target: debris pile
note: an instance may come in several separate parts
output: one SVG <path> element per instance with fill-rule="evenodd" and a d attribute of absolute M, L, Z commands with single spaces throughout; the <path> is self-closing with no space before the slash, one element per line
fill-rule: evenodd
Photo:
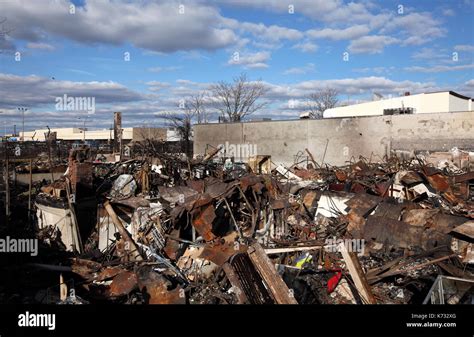
<path fill-rule="evenodd" d="M 102 161 L 93 162 L 85 149 L 71 152 L 67 173 L 64 177 L 43 188 L 36 198 L 37 229 L 43 251 L 29 266 L 28 273 L 55 275 L 56 281 L 45 290 L 40 290 L 33 298 L 44 303 L 87 303 L 105 301 L 135 304 L 239 304 L 440 303 L 473 303 L 474 175 L 472 162 L 460 160 L 457 166 L 452 160 L 436 164 L 425 157 L 405 161 L 395 158 L 375 163 L 362 158 L 343 167 L 332 167 L 311 161 L 309 165 L 288 167 L 272 164 L 270 156 L 257 156 L 245 164 L 215 157 L 218 148 L 208 156 L 191 160 L 184 156 L 153 153 L 138 159 L 109 163 Z"/>

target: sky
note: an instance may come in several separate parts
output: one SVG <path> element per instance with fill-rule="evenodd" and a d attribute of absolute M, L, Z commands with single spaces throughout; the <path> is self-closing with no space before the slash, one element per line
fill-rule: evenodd
<path fill-rule="evenodd" d="M 331 88 L 338 90 L 339 104 L 349 104 L 371 100 L 374 93 L 389 97 L 399 96 L 405 92 L 416 93 L 451 90 L 474 98 L 474 0 L 358 1 L 330 0 L 183 0 L 179 1 L 59 0 L 0 0 L 0 31 L 6 32 L 0 38 L 0 134 L 21 128 L 22 116 L 19 107 L 27 108 L 25 115 L 25 130 L 53 127 L 82 127 L 85 121 L 87 128 L 111 128 L 114 111 L 121 111 L 124 126 L 159 126 L 163 124 L 162 114 L 179 111 L 181 101 L 200 92 L 207 94 L 210 85 L 219 81 L 229 82 L 244 72 L 250 81 L 261 81 L 267 89 L 264 99 L 268 105 L 248 118 L 295 119 L 304 110 L 310 94 L 320 89 Z M 68 110 L 56 104 L 63 96 L 94 99 L 94 111 L 82 109 Z M 211 120 L 218 115 L 210 103 L 206 108 Z"/>

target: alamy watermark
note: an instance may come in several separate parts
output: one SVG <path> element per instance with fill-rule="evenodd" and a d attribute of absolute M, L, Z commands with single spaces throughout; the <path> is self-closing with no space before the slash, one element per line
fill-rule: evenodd
<path fill-rule="evenodd" d="M 324 249 L 328 252 L 340 252 L 343 246 L 346 251 L 358 253 L 358 255 L 363 255 L 365 247 L 365 239 L 336 239 L 336 237 L 331 238 L 326 238 L 325 245 Z"/>
<path fill-rule="evenodd" d="M 55 102 L 56 100 L 56 110 L 61 111 L 86 111 L 90 114 L 95 114 L 95 97 L 79 97 L 69 96 L 65 94 L 61 97 L 56 97 Z"/>
<path fill-rule="evenodd" d="M 46 327 L 50 330 L 55 330 L 56 322 L 55 318 L 56 318 L 55 314 L 39 314 L 29 313 L 27 310 L 25 313 L 18 316 L 18 327 Z"/>
<path fill-rule="evenodd" d="M 230 143 L 226 140 L 225 144 L 221 144 L 217 147 L 220 148 L 219 155 L 221 157 L 233 157 L 237 160 L 248 160 L 249 158 L 257 155 L 257 144 L 251 144 L 247 143 L 241 144 L 236 144 Z"/>
<path fill-rule="evenodd" d="M 38 239 L 19 239 L 11 238 L 8 236 L 5 238 L 0 238 L 0 253 L 30 253 L 31 256 L 38 256 Z"/>

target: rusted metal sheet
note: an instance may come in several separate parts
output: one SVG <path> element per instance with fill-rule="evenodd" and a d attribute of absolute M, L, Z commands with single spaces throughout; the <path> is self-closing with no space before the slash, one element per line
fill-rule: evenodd
<path fill-rule="evenodd" d="M 409 171 L 405 173 L 401 178 L 402 183 L 408 186 L 415 185 L 423 182 L 423 178 L 416 172 L 412 171 Z"/>
<path fill-rule="evenodd" d="M 165 246 L 163 249 L 166 254 L 169 258 L 170 260 L 175 261 L 178 257 L 178 252 L 180 245 L 180 243 L 176 240 L 171 239 L 174 238 L 179 238 L 180 233 L 179 229 L 173 229 L 169 236 L 172 238 L 167 238 Z"/>
<path fill-rule="evenodd" d="M 344 217 L 348 220 L 347 232 L 351 234 L 353 238 L 361 238 L 364 231 L 365 223 L 366 222 L 365 218 L 357 214 L 356 212 L 351 211 Z"/>
<path fill-rule="evenodd" d="M 161 198 L 170 203 L 179 204 L 185 203 L 189 198 L 198 194 L 198 192 L 190 187 L 182 186 L 171 187 L 159 186 L 158 188 Z"/>
<path fill-rule="evenodd" d="M 189 180 L 186 182 L 187 186 L 196 191 L 199 193 L 203 193 L 205 188 L 205 184 L 204 180 Z"/>
<path fill-rule="evenodd" d="M 211 199 L 214 199 L 227 196 L 238 184 L 238 182 L 236 181 L 232 183 L 227 183 L 215 181 L 214 183 L 207 185 L 206 184 L 205 193 L 209 195 Z"/>
<path fill-rule="evenodd" d="M 436 174 L 437 174 L 441 171 L 437 168 L 432 166 L 426 166 L 426 165 L 422 167 L 422 170 L 425 176 L 430 176 Z"/>
<path fill-rule="evenodd" d="M 469 237 L 470 239 L 474 239 L 474 221 L 469 221 L 453 229 L 453 232 L 458 233 L 465 236 Z"/>
<path fill-rule="evenodd" d="M 295 175 L 305 180 L 314 179 L 316 178 L 318 174 L 317 173 L 314 169 L 306 169 L 308 170 L 302 169 L 295 169 L 294 172 Z"/>
<path fill-rule="evenodd" d="M 366 189 L 364 186 L 358 183 L 353 183 L 351 186 L 350 191 L 354 193 L 365 193 Z"/>
<path fill-rule="evenodd" d="M 379 204 L 374 213 L 375 216 L 379 216 L 388 218 L 396 220 L 399 220 L 402 212 L 406 207 L 406 204 L 384 202 L 383 202 Z"/>
<path fill-rule="evenodd" d="M 214 201 L 213 200 L 213 199 L 210 195 L 206 194 L 200 194 L 202 195 L 197 195 L 197 199 L 194 200 L 189 203 L 186 203 L 185 206 L 188 211 L 193 210 L 199 209 L 201 207 L 209 204 Z"/>
<path fill-rule="evenodd" d="M 436 190 L 442 192 L 446 192 L 450 190 L 450 186 L 447 178 L 444 176 L 438 173 L 431 175 L 427 175 L 426 177 L 430 185 Z"/>
<path fill-rule="evenodd" d="M 421 246 L 421 237 L 423 232 L 423 228 L 412 226 L 404 222 L 382 217 L 373 216 L 369 216 L 366 223 L 364 231 L 364 238 L 369 242 L 373 240 L 380 243 L 394 245 L 398 247 L 407 248 L 410 246 Z"/>
<path fill-rule="evenodd" d="M 346 202 L 347 207 L 351 209 L 355 213 L 361 216 L 366 216 L 373 211 L 376 206 L 382 201 L 382 197 L 374 196 L 367 194 L 357 194 L 350 199 L 350 200 Z"/>
<path fill-rule="evenodd" d="M 205 241 L 211 241 L 217 237 L 212 233 L 212 224 L 216 217 L 214 205 L 210 204 L 201 208 L 203 209 L 192 222 L 193 225 L 196 229 L 198 233 L 202 236 Z"/>
<path fill-rule="evenodd" d="M 113 278 L 122 272 L 123 272 L 123 269 L 118 267 L 107 267 L 100 271 L 100 272 L 95 279 L 95 281 L 99 281 L 98 282 Z"/>
<path fill-rule="evenodd" d="M 466 222 L 466 218 L 464 217 L 451 215 L 449 214 L 438 213 L 429 221 L 427 223 L 427 227 L 436 229 L 439 232 L 445 233 L 449 233 L 452 229 Z"/>
<path fill-rule="evenodd" d="M 150 207 L 150 201 L 146 200 L 145 198 L 132 196 L 126 199 L 117 200 L 113 202 L 114 205 L 118 205 L 130 207 L 130 208 L 135 209 L 141 207 Z"/>
<path fill-rule="evenodd" d="M 71 264 L 72 272 L 73 272 L 77 274 L 86 279 L 91 279 L 94 277 L 94 273 L 98 272 L 101 268 L 103 266 L 99 263 L 89 260 L 82 259 L 78 258 L 74 258 L 72 259 L 71 260 Z"/>
<path fill-rule="evenodd" d="M 344 191 L 345 189 L 345 185 L 340 183 L 331 183 L 330 185 L 329 183 L 328 190 L 331 191 Z"/>
<path fill-rule="evenodd" d="M 460 175 L 454 176 L 454 183 L 458 183 L 463 182 L 470 180 L 474 180 L 474 171 L 466 173 Z"/>
<path fill-rule="evenodd" d="M 435 215 L 439 213 L 438 209 L 414 209 L 404 212 L 402 220 L 410 225 L 422 227 L 428 225 L 426 224 L 433 221 L 429 219 L 432 219 Z"/>
<path fill-rule="evenodd" d="M 390 188 L 392 185 L 392 181 L 390 180 L 388 181 L 380 182 L 375 184 L 373 190 L 380 196 L 385 197 L 389 195 Z"/>
<path fill-rule="evenodd" d="M 123 296 L 128 294 L 132 291 L 137 287 L 137 277 L 135 273 L 128 271 L 123 271 L 115 276 L 112 282 L 109 287 L 109 296 L 114 297 Z"/>
<path fill-rule="evenodd" d="M 343 182 L 345 182 L 347 180 L 347 176 L 346 172 L 340 170 L 336 170 L 335 173 L 335 175 L 338 181 Z"/>
<path fill-rule="evenodd" d="M 321 194 L 316 191 L 309 191 L 304 195 L 303 199 L 303 203 L 308 210 L 310 210 L 315 207 L 317 207 L 317 203 Z"/>
<path fill-rule="evenodd" d="M 470 191 L 469 190 L 469 185 L 467 181 L 463 182 L 462 182 L 454 184 L 451 187 L 455 198 L 458 199 L 468 200 L 469 198 Z"/>
<path fill-rule="evenodd" d="M 199 257 L 213 262 L 221 267 L 225 263 L 234 255 L 238 253 L 246 251 L 246 246 L 235 242 L 226 242 L 213 245 L 206 245 L 201 253 Z"/>
<path fill-rule="evenodd" d="M 172 283 L 163 276 L 154 271 L 151 266 L 143 266 L 137 272 L 137 279 L 138 287 L 143 294 L 147 304 L 185 304 L 186 300 L 185 293 L 179 285 L 173 289 L 169 289 Z"/>
<path fill-rule="evenodd" d="M 454 204 L 454 205 L 458 203 L 459 201 L 459 199 L 455 196 L 453 192 L 452 193 L 450 188 L 448 192 L 446 192 L 442 193 L 443 198 L 449 202 L 450 204 Z"/>

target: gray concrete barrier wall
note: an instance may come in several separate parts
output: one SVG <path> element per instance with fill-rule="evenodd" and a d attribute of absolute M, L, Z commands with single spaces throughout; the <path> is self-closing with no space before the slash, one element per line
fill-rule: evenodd
<path fill-rule="evenodd" d="M 446 151 L 456 146 L 465 149 L 474 149 L 474 112 L 463 112 L 459 113 L 446 113 L 344 118 L 335 118 L 319 120 L 304 120 L 211 124 L 194 125 L 194 154 L 204 154 L 208 145 L 217 146 L 221 144 L 249 144 L 256 145 L 258 154 L 270 154 L 274 163 L 293 164 L 298 154 L 306 156 L 305 147 L 313 153 L 316 161 L 321 162 L 324 156 L 324 162 L 334 165 L 343 165 L 353 157 L 357 158 L 361 155 L 368 158 L 382 157 L 394 150 L 416 151 L 417 150 Z"/>

